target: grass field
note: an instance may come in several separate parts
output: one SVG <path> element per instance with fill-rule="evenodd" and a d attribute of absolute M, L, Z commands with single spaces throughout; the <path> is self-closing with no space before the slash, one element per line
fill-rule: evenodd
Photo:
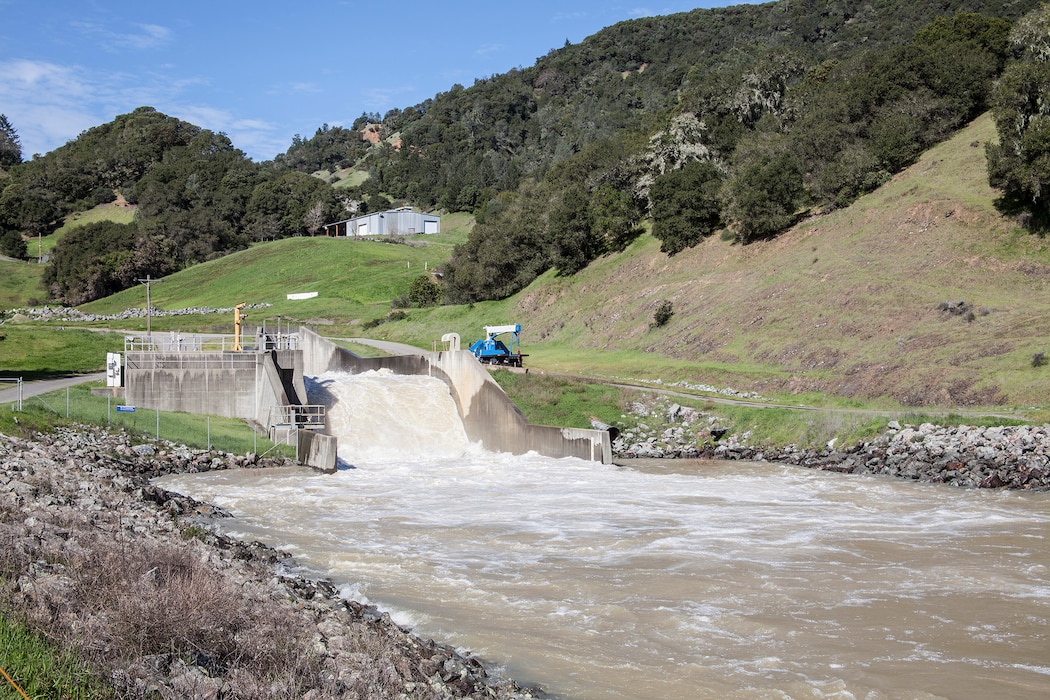
<path fill-rule="evenodd" d="M 39 304 L 47 297 L 42 285 L 44 266 L 38 265 L 35 261 L 27 262 L 0 259 L 0 308 L 14 308 L 30 306 L 35 302 Z"/>
<path fill-rule="evenodd" d="M 4 651 L 0 665 L 21 691 L 31 698 L 69 698 L 88 699 L 112 697 L 111 689 L 92 675 L 86 662 L 56 645 L 13 618 L 0 614 L 0 646 Z M 0 699 L 18 700 L 23 697 L 5 678 L 0 677 Z"/>
<path fill-rule="evenodd" d="M 292 238 L 259 245 L 188 269 L 169 276 L 151 288 L 152 303 L 156 308 L 173 309 L 201 306 L 231 307 L 240 302 L 272 304 L 260 315 L 275 321 L 277 316 L 300 321 L 344 324 L 383 316 L 391 310 L 391 300 L 407 293 L 412 281 L 448 259 L 453 246 L 466 239 L 469 216 L 443 216 L 443 233 L 406 238 L 406 244 L 347 238 Z M 84 311 L 104 314 L 115 313 L 127 308 L 145 306 L 145 288 L 133 288 L 83 306 Z M 317 291 L 316 298 L 290 301 L 287 294 Z M 174 320 L 185 328 L 189 320 L 181 318 Z"/>
<path fill-rule="evenodd" d="M 21 411 L 13 411 L 10 406 L 0 406 L 0 434 L 18 434 L 27 430 L 47 430 L 54 426 L 72 422 L 97 426 L 109 430 L 125 430 L 135 443 L 159 439 L 202 449 L 214 449 L 234 454 L 250 453 L 289 456 L 295 456 L 295 446 L 275 445 L 266 436 L 258 434 L 241 419 L 155 410 L 138 407 L 133 411 L 116 411 L 123 400 L 91 394 L 91 387 L 101 383 L 90 383 L 26 398 Z"/>
<path fill-rule="evenodd" d="M 122 351 L 123 339 L 119 334 L 98 332 L 68 327 L 61 330 L 55 327 L 4 324 L 0 329 L 0 377 L 21 377 L 27 381 L 101 371 L 105 369 L 106 353 Z"/>

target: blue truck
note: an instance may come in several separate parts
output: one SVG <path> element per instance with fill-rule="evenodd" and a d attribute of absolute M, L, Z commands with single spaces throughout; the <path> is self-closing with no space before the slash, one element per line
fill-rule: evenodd
<path fill-rule="evenodd" d="M 485 326 L 486 337 L 475 341 L 469 348 L 478 360 L 484 364 L 504 365 L 522 367 L 522 360 L 526 355 L 522 354 L 520 348 L 520 337 L 521 327 L 519 323 L 510 325 L 492 326 Z M 509 334 L 509 346 L 499 337 Z"/>

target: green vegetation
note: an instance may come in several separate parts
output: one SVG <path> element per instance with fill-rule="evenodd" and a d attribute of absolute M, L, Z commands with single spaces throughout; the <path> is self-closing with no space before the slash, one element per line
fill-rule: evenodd
<path fill-rule="evenodd" d="M 41 282 L 45 267 L 32 262 L 19 262 L 0 259 L 0 309 L 22 307 L 39 304 L 47 296 Z"/>
<path fill-rule="evenodd" d="M 109 430 L 124 430 L 136 440 L 145 442 L 160 439 L 201 449 L 214 449 L 235 454 L 251 453 L 288 456 L 295 456 L 295 446 L 280 445 L 276 447 L 266 436 L 256 434 L 254 430 L 239 419 L 137 408 L 135 412 L 117 412 L 117 407 L 123 401 L 91 394 L 91 384 L 81 384 L 69 388 L 23 399 L 23 411 L 12 411 L 9 406 L 0 407 L 0 434 L 27 434 L 33 431 L 47 432 L 58 426 L 72 422 L 93 425 Z"/>
<path fill-rule="evenodd" d="M 666 253 L 679 253 L 717 232 L 745 243 L 779 235 L 807 214 L 844 206 L 877 187 L 987 108 L 995 79 L 1017 73 L 1008 38 L 1010 23 L 1038 6 L 1038 1 L 885 0 L 874 11 L 847 0 L 814 3 L 791 1 L 689 12 L 619 23 L 580 42 L 551 51 L 532 66 L 478 80 L 469 88 L 457 85 L 419 105 L 360 117 L 351 128 L 322 126 L 307 140 L 297 134 L 287 152 L 265 164 L 252 163 L 225 137 L 143 107 L 94 128 L 49 154 L 22 163 L 13 125 L 0 123 L 6 176 L 0 195 L 0 247 L 21 258 L 26 240 L 41 243 L 64 217 L 118 200 L 136 207 L 134 219 L 115 226 L 89 223 L 55 243 L 45 282 L 53 299 L 77 305 L 135 285 L 137 278 L 164 276 L 260 242 L 321 232 L 324 223 L 398 204 L 476 214 L 479 224 L 451 255 L 443 279 L 446 300 L 460 303 L 508 297 L 550 269 L 571 276 L 606 254 L 622 251 L 639 233 L 648 215 Z M 1015 163 L 1000 158 L 994 168 L 1000 186 L 1025 180 Z M 1036 137 L 1025 159 L 1039 161 Z M 1030 74 L 1037 86 L 1045 75 Z"/>
<path fill-rule="evenodd" d="M 424 245 L 401 245 L 389 242 L 320 237 L 287 239 L 250 248 L 173 274 L 151 288 L 151 302 L 159 309 L 177 309 L 197 306 L 230 307 L 240 302 L 273 304 L 272 308 L 248 313 L 251 322 L 260 322 L 265 318 L 274 322 L 278 315 L 303 321 L 320 318 L 346 323 L 358 319 L 381 316 L 390 310 L 390 300 L 409 293 L 413 282 L 423 273 L 448 258 L 452 245 L 464 235 L 454 229 L 449 233 L 435 234 L 414 242 Z M 105 314 L 145 305 L 144 287 L 138 286 L 81 307 L 86 311 Z M 185 328 L 192 320 L 179 316 L 154 321 L 160 329 Z M 287 293 L 318 292 L 318 297 L 304 300 L 287 300 Z M 211 323 L 231 323 L 225 319 L 209 319 Z"/>
<path fill-rule="evenodd" d="M 536 65 L 479 81 L 468 89 L 457 85 L 417 108 L 391 111 L 375 128 L 401 133 L 401 149 L 377 149 L 364 159 L 389 194 L 452 210 L 475 210 L 479 223 L 468 242 L 456 250 L 445 278 L 448 299 L 459 303 L 502 298 L 519 291 L 547 269 L 571 275 L 602 255 L 622 249 L 644 215 L 651 214 L 665 253 L 677 253 L 725 226 L 729 237 L 747 243 L 778 235 L 809 213 L 845 206 L 914 162 L 921 153 L 985 110 L 994 80 L 1007 63 L 1009 21 L 1038 4 L 1030 1 L 1006 8 L 993 2 L 963 3 L 884 3 L 876 14 L 858 10 L 849 2 L 821 3 L 785 2 L 683 13 L 619 24 L 538 59 Z M 875 16 L 893 16 L 892 33 Z M 619 203 L 608 200 L 611 191 L 629 195 Z"/>
<path fill-rule="evenodd" d="M 985 152 L 996 140 L 996 124 L 983 115 L 927 151 L 988 103 L 991 79 L 1013 66 L 1003 17 L 1014 20 L 1032 6 L 976 3 L 981 15 L 955 13 L 961 4 L 890 3 L 884 9 L 902 14 L 893 31 L 836 2 L 817 18 L 806 3 L 784 2 L 627 22 L 542 58 L 537 66 L 448 91 L 421 108 L 367 116 L 351 129 L 325 128 L 270 165 L 275 172 L 251 183 L 260 208 L 313 191 L 306 172 L 372 173 L 340 193 L 367 207 L 390 196 L 467 211 L 443 216 L 443 234 L 386 242 L 294 237 L 263 243 L 167 275 L 152 288 L 154 305 L 163 309 L 259 302 L 273 306 L 249 312 L 248 323 L 306 323 L 333 337 L 371 336 L 432 349 L 446 332 L 458 332 L 466 346 L 490 324 L 522 322 L 529 370 L 624 382 L 690 382 L 757 392 L 774 404 L 899 410 L 935 405 L 1039 416 L 1050 386 L 1050 373 L 1031 359 L 1049 351 L 1036 330 L 1050 324 L 1050 306 L 1044 303 L 1050 244 L 1026 234 L 994 208 L 999 193 L 989 187 Z M 98 266 L 59 265 L 103 288 L 109 273 L 138 274 L 135 251 L 96 255 Z M 132 122 L 163 130 L 175 123 L 148 110 L 119 119 L 56 161 L 69 163 Z M 154 317 L 155 331 L 230 331 L 232 318 L 212 315 Z M 143 286 L 83 305 L 86 312 L 113 313 L 145 304 Z M 567 113 L 597 127 L 578 132 L 570 119 L 562 133 L 549 120 Z M 728 204 L 747 211 L 753 230 L 727 219 Z M 683 27 L 696 32 L 689 40 L 663 41 Z M 674 104 L 656 112 L 670 85 L 677 91 Z M 228 174 L 251 174 L 227 153 Z M 962 301 L 970 313 L 963 318 L 942 310 Z M 286 293 L 311 291 L 319 297 L 289 302 Z M 444 286 L 446 306 L 433 306 L 437 285 Z M 510 130 L 488 132 L 497 115 Z M 867 36 L 862 55 L 848 39 Z M 729 54 L 716 50 L 730 39 L 736 48 Z M 139 214 L 148 220 L 150 208 L 139 198 Z M 120 323 L 142 330 L 145 318 Z M 600 105 L 604 119 L 586 121 Z"/>
<path fill-rule="evenodd" d="M 1043 184 L 1050 179 L 1050 107 L 1044 98 L 1050 79 L 1050 55 L 1047 38 L 1050 27 L 1050 7 L 1045 6 L 1018 21 L 1010 37 L 1016 55 L 1022 57 L 1006 69 L 997 84 L 993 97 L 993 107 L 1000 144 L 988 145 L 989 177 L 992 184 L 1003 191 L 1002 207 L 1008 212 L 1025 211 L 1030 218 L 1029 226 L 1044 234 L 1050 230 L 1050 207 L 1043 192 Z"/>
<path fill-rule="evenodd" d="M 1027 422 L 995 416 L 923 413 L 897 410 L 850 410 L 846 408 L 832 408 L 825 410 L 801 410 L 774 405 L 747 405 L 724 400 L 717 401 L 700 395 L 690 396 L 677 390 L 671 395 L 641 386 L 631 388 L 600 383 L 567 376 L 514 373 L 506 370 L 496 370 L 492 376 L 531 423 L 587 428 L 594 419 L 622 429 L 632 429 L 640 420 L 658 431 L 672 425 L 666 418 L 667 408 L 673 403 L 692 408 L 713 419 L 713 423 L 704 423 L 700 432 L 711 424 L 717 425 L 738 436 L 744 436 L 748 445 L 776 447 L 792 444 L 802 448 L 822 449 L 831 440 L 841 447 L 869 440 L 884 432 L 889 421 L 896 420 L 902 424 L 923 424 L 984 426 L 1021 425 Z M 642 417 L 628 413 L 633 403 L 649 406 L 650 415 Z"/>
<path fill-rule="evenodd" d="M 137 208 L 133 220 L 86 223 L 54 243 L 54 263 L 48 266 L 45 281 L 53 298 L 68 304 L 79 304 L 134 285 L 134 279 L 151 274 L 154 278 L 247 246 L 252 241 L 318 233 L 325 222 L 345 218 L 348 201 L 323 181 L 296 171 L 281 171 L 251 163 L 226 137 L 166 116 L 147 106 L 86 131 L 76 139 L 41 157 L 11 166 L 0 195 L 0 243 L 12 232 L 31 239 L 51 235 L 61 218 L 115 201 L 119 195 Z"/>
<path fill-rule="evenodd" d="M 67 327 L 61 330 L 41 326 L 5 324 L 2 328 L 4 339 L 0 341 L 0 376 L 21 377 L 26 380 L 50 378 L 75 374 L 102 371 L 105 367 L 106 353 L 122 350 L 123 338 L 117 333 L 102 333 Z"/>
<path fill-rule="evenodd" d="M 32 698 L 62 698 L 72 700 L 92 700 L 112 697 L 112 690 L 91 674 L 88 664 L 67 649 L 59 649 L 40 634 L 0 612 L 0 649 L 4 650 L 0 665 L 22 691 Z M 0 697 L 4 700 L 17 700 L 22 697 L 4 678 L 0 676 Z"/>
<path fill-rule="evenodd" d="M 491 374 L 529 421 L 536 424 L 583 428 L 590 428 L 593 417 L 612 426 L 617 423 L 630 394 L 630 390 L 567 376 L 516 373 L 506 370 L 496 370 Z"/>

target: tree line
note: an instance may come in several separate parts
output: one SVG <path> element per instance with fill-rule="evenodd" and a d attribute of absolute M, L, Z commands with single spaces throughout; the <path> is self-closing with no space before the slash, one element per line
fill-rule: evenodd
<path fill-rule="evenodd" d="M 134 285 L 134 279 L 148 275 L 158 277 L 245 247 L 254 241 L 317 233 L 326 222 L 346 217 L 347 197 L 322 181 L 301 172 L 252 162 L 224 136 L 163 114 L 150 107 L 143 107 L 86 131 L 76 139 L 43 156 L 24 162 L 15 157 L 3 164 L 8 176 L 0 182 L 0 227 L 8 254 L 25 254 L 23 236 L 49 235 L 67 215 L 116 200 L 118 194 L 138 209 L 132 224 L 101 222 L 76 228 L 56 244 L 43 278 L 51 299 L 77 305 Z"/>
<path fill-rule="evenodd" d="M 121 196 L 139 207 L 133 225 L 95 224 L 75 231 L 56 246 L 45 278 L 53 298 L 78 304 L 130 285 L 137 276 L 158 276 L 262 240 L 316 232 L 322 223 L 399 202 L 475 215 L 476 226 L 442 271 L 445 301 L 468 302 L 512 295 L 548 269 L 570 275 L 605 253 L 623 250 L 649 223 L 664 252 L 674 255 L 717 233 L 743 244 L 776 235 L 807 214 L 841 207 L 879 186 L 929 147 L 991 107 L 1001 142 L 988 148 L 990 182 L 1003 191 L 1002 207 L 1023 213 L 1033 228 L 1050 224 L 1044 188 L 1050 177 L 1047 153 L 1048 19 L 1038 0 L 826 0 L 783 0 L 620 22 L 576 44 L 553 49 L 530 66 L 453 87 L 415 106 L 360 116 L 350 127 L 322 125 L 311 138 L 296 136 L 287 152 L 266 163 L 251 163 L 227 138 L 143 107 L 91 130 L 54 152 L 22 163 L 16 134 L 5 118 L 0 128 L 0 248 L 51 231 L 65 215 Z M 364 175 L 360 185 L 333 187 L 339 171 Z"/>

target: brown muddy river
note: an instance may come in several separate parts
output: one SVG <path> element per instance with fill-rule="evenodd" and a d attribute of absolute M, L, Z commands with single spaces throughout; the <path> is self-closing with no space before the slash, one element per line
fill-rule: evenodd
<path fill-rule="evenodd" d="M 443 382 L 426 378 L 367 373 L 318 378 L 339 399 L 329 410 L 344 466 L 333 476 L 297 469 L 181 475 L 160 480 L 163 486 L 222 506 L 235 514 L 226 531 L 291 551 L 309 572 L 331 578 L 349 597 L 374 603 L 423 636 L 451 643 L 500 665 L 508 675 L 566 698 L 1050 698 L 1050 494 L 966 490 L 752 463 L 685 462 L 603 465 L 577 460 L 487 453 L 468 443 L 457 420 L 448 419 L 450 398 Z"/>

